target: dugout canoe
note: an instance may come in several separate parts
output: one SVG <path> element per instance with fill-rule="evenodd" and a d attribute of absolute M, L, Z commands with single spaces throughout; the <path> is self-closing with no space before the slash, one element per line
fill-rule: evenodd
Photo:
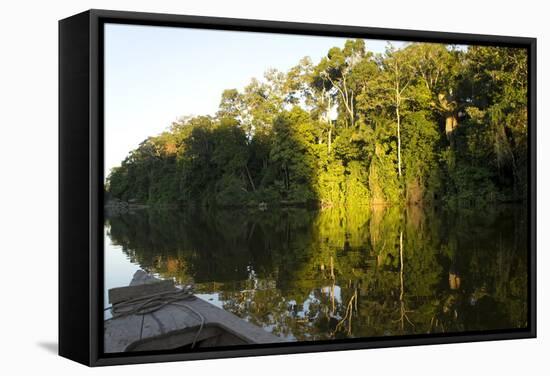
<path fill-rule="evenodd" d="M 176 287 L 172 280 L 159 280 L 139 269 L 135 274 L 129 286 L 109 289 L 109 302 L 114 316 L 104 321 L 104 353 L 112 353 L 134 351 L 172 350 L 176 349 L 189 350 L 198 348 L 252 344 L 260 344 L 284 342 L 285 340 L 220 308 L 197 297 L 188 290 Z"/>

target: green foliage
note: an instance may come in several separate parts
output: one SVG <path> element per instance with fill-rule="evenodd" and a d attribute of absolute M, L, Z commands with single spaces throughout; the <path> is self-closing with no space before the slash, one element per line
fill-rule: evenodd
<path fill-rule="evenodd" d="M 402 133 L 403 145 L 403 159 L 405 187 L 405 194 L 408 202 L 412 203 L 416 203 L 420 202 L 424 199 L 433 200 L 434 194 L 440 190 L 440 182 L 441 176 L 439 169 L 440 152 L 442 143 L 441 136 L 437 122 L 429 118 L 430 114 L 426 111 L 419 111 L 410 114 L 405 119 Z"/>
<path fill-rule="evenodd" d="M 254 79 L 241 91 L 230 89 L 223 91 L 217 115 L 185 118 L 173 124 L 168 131 L 144 141 L 107 177 L 106 190 L 110 197 L 152 204 L 173 203 L 204 206 L 256 206 L 263 202 L 273 205 L 366 206 L 373 204 L 408 204 L 441 203 L 454 206 L 484 205 L 493 202 L 526 200 L 527 194 L 527 58 L 525 49 L 472 46 L 464 50 L 440 44 L 412 43 L 398 50 L 390 45 L 385 54 L 375 56 L 368 51 L 364 40 L 348 40 L 343 47 L 332 47 L 317 65 L 306 57 L 287 72 L 268 70 L 262 80 Z"/>
<path fill-rule="evenodd" d="M 270 156 L 272 167 L 276 171 L 275 178 L 275 183 L 283 200 L 293 203 L 305 203 L 310 200 L 315 200 L 315 195 L 312 189 L 316 161 L 311 146 L 314 142 L 313 135 L 314 125 L 307 112 L 296 106 L 289 112 L 285 111 L 276 118 L 273 124 L 274 133 Z"/>
<path fill-rule="evenodd" d="M 369 186 L 372 196 L 372 200 L 374 204 L 396 203 L 399 201 L 401 192 L 400 184 L 397 177 L 395 169 L 395 157 L 393 156 L 392 149 L 394 150 L 391 143 L 375 145 L 375 153 L 370 165 L 369 174 Z"/>

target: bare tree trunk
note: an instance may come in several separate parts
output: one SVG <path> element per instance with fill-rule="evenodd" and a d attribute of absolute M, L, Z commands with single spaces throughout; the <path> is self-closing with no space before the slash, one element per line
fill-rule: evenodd
<path fill-rule="evenodd" d="M 395 80 L 395 109 L 397 121 L 397 133 L 398 155 L 398 175 L 400 179 L 402 175 L 401 150 L 401 137 L 400 132 L 401 122 L 400 105 L 403 99 L 402 94 L 410 83 L 410 80 L 406 81 L 401 87 L 401 73 L 398 65 L 396 64 L 394 68 Z"/>
<path fill-rule="evenodd" d="M 328 153 L 329 155 L 331 151 L 332 137 L 332 123 L 330 117 L 331 99 L 329 95 L 328 100 L 328 106 L 326 114 L 326 120 L 328 124 L 329 127 L 328 132 Z"/>
<path fill-rule="evenodd" d="M 338 85 L 328 76 L 326 76 L 328 79 L 337 90 L 340 94 L 342 101 L 349 116 L 351 125 L 352 127 L 354 124 L 354 120 L 353 97 L 353 92 L 350 97 L 347 87 L 345 78 L 344 74 L 343 81 L 343 88 Z M 346 127 L 348 127 L 348 122 L 346 119 Z"/>
<path fill-rule="evenodd" d="M 333 258 L 331 255 L 330 260 L 330 274 L 332 281 L 331 292 L 331 296 L 332 314 L 334 314 L 335 310 L 335 278 L 334 271 Z"/>
<path fill-rule="evenodd" d="M 456 127 L 457 127 L 458 123 L 457 119 L 454 113 L 449 113 L 445 118 L 445 129 L 447 137 L 449 137 Z"/>
<path fill-rule="evenodd" d="M 404 321 L 406 313 L 405 311 L 404 296 L 404 280 L 403 269 L 404 265 L 403 260 L 403 231 L 401 231 L 400 234 L 400 306 L 401 314 L 400 319 L 401 329 L 403 332 L 404 328 Z"/>
<path fill-rule="evenodd" d="M 404 268 L 403 245 L 403 232 L 401 229 L 400 234 L 399 248 L 400 256 L 400 297 L 399 295 L 400 302 L 400 318 L 396 321 L 399 321 L 401 330 L 404 331 L 405 327 L 405 319 L 412 327 L 416 326 L 412 323 L 407 314 L 409 312 L 406 307 L 404 296 Z"/>
<path fill-rule="evenodd" d="M 354 114 L 355 112 L 354 108 L 353 95 L 353 90 L 351 91 L 350 102 L 351 109 L 350 112 L 350 118 L 352 127 L 354 127 L 355 123 L 355 118 Z"/>
<path fill-rule="evenodd" d="M 252 178 L 249 170 L 247 165 L 245 163 L 245 167 L 249 181 L 254 192 L 255 191 L 256 191 L 255 185 Z"/>
<path fill-rule="evenodd" d="M 400 100 L 398 98 L 396 107 L 397 127 L 397 144 L 398 164 L 398 174 L 400 178 L 402 176 L 401 159 L 401 147 L 400 126 L 400 117 L 399 104 Z"/>
<path fill-rule="evenodd" d="M 328 136 L 328 153 L 329 155 L 331 151 L 332 135 L 332 127 L 333 126 L 329 125 Z"/>

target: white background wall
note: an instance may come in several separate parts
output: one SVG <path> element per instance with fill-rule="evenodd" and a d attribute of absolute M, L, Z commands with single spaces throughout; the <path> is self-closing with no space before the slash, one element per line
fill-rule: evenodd
<path fill-rule="evenodd" d="M 446 375 L 489 374 L 500 375 L 545 374 L 549 368 L 548 292 L 550 288 L 548 246 L 548 198 L 549 182 L 546 167 L 550 161 L 550 150 L 542 148 L 550 142 L 549 130 L 545 126 L 547 111 L 543 104 L 548 102 L 548 43 L 550 18 L 542 0 L 484 2 L 479 0 L 439 1 L 402 0 L 382 1 L 317 0 L 313 1 L 283 0 L 246 1 L 228 0 L 173 1 L 163 0 L 29 1 L 3 1 L 0 13 L 0 287 L 0 374 L 31 373 L 71 375 L 87 374 L 134 375 L 168 374 L 277 375 L 336 375 L 353 374 Z M 247 358 L 90 369 L 56 356 L 57 328 L 57 20 L 88 9 L 96 8 L 294 21 L 460 32 L 538 37 L 538 151 L 539 227 L 538 265 L 539 339 L 506 341 L 490 343 L 463 344 Z"/>

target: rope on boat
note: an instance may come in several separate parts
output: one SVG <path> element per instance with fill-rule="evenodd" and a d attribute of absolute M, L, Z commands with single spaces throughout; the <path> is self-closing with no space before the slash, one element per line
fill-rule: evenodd
<path fill-rule="evenodd" d="M 196 316 L 197 316 L 200 322 L 199 328 L 192 342 L 191 348 L 194 348 L 197 340 L 204 327 L 205 319 L 202 314 L 190 306 L 180 301 L 197 298 L 188 290 L 184 289 L 179 290 L 157 293 L 123 301 L 106 308 L 105 310 L 111 309 L 113 319 L 131 315 L 142 315 L 151 314 L 169 305 L 172 305 L 186 309 Z"/>

